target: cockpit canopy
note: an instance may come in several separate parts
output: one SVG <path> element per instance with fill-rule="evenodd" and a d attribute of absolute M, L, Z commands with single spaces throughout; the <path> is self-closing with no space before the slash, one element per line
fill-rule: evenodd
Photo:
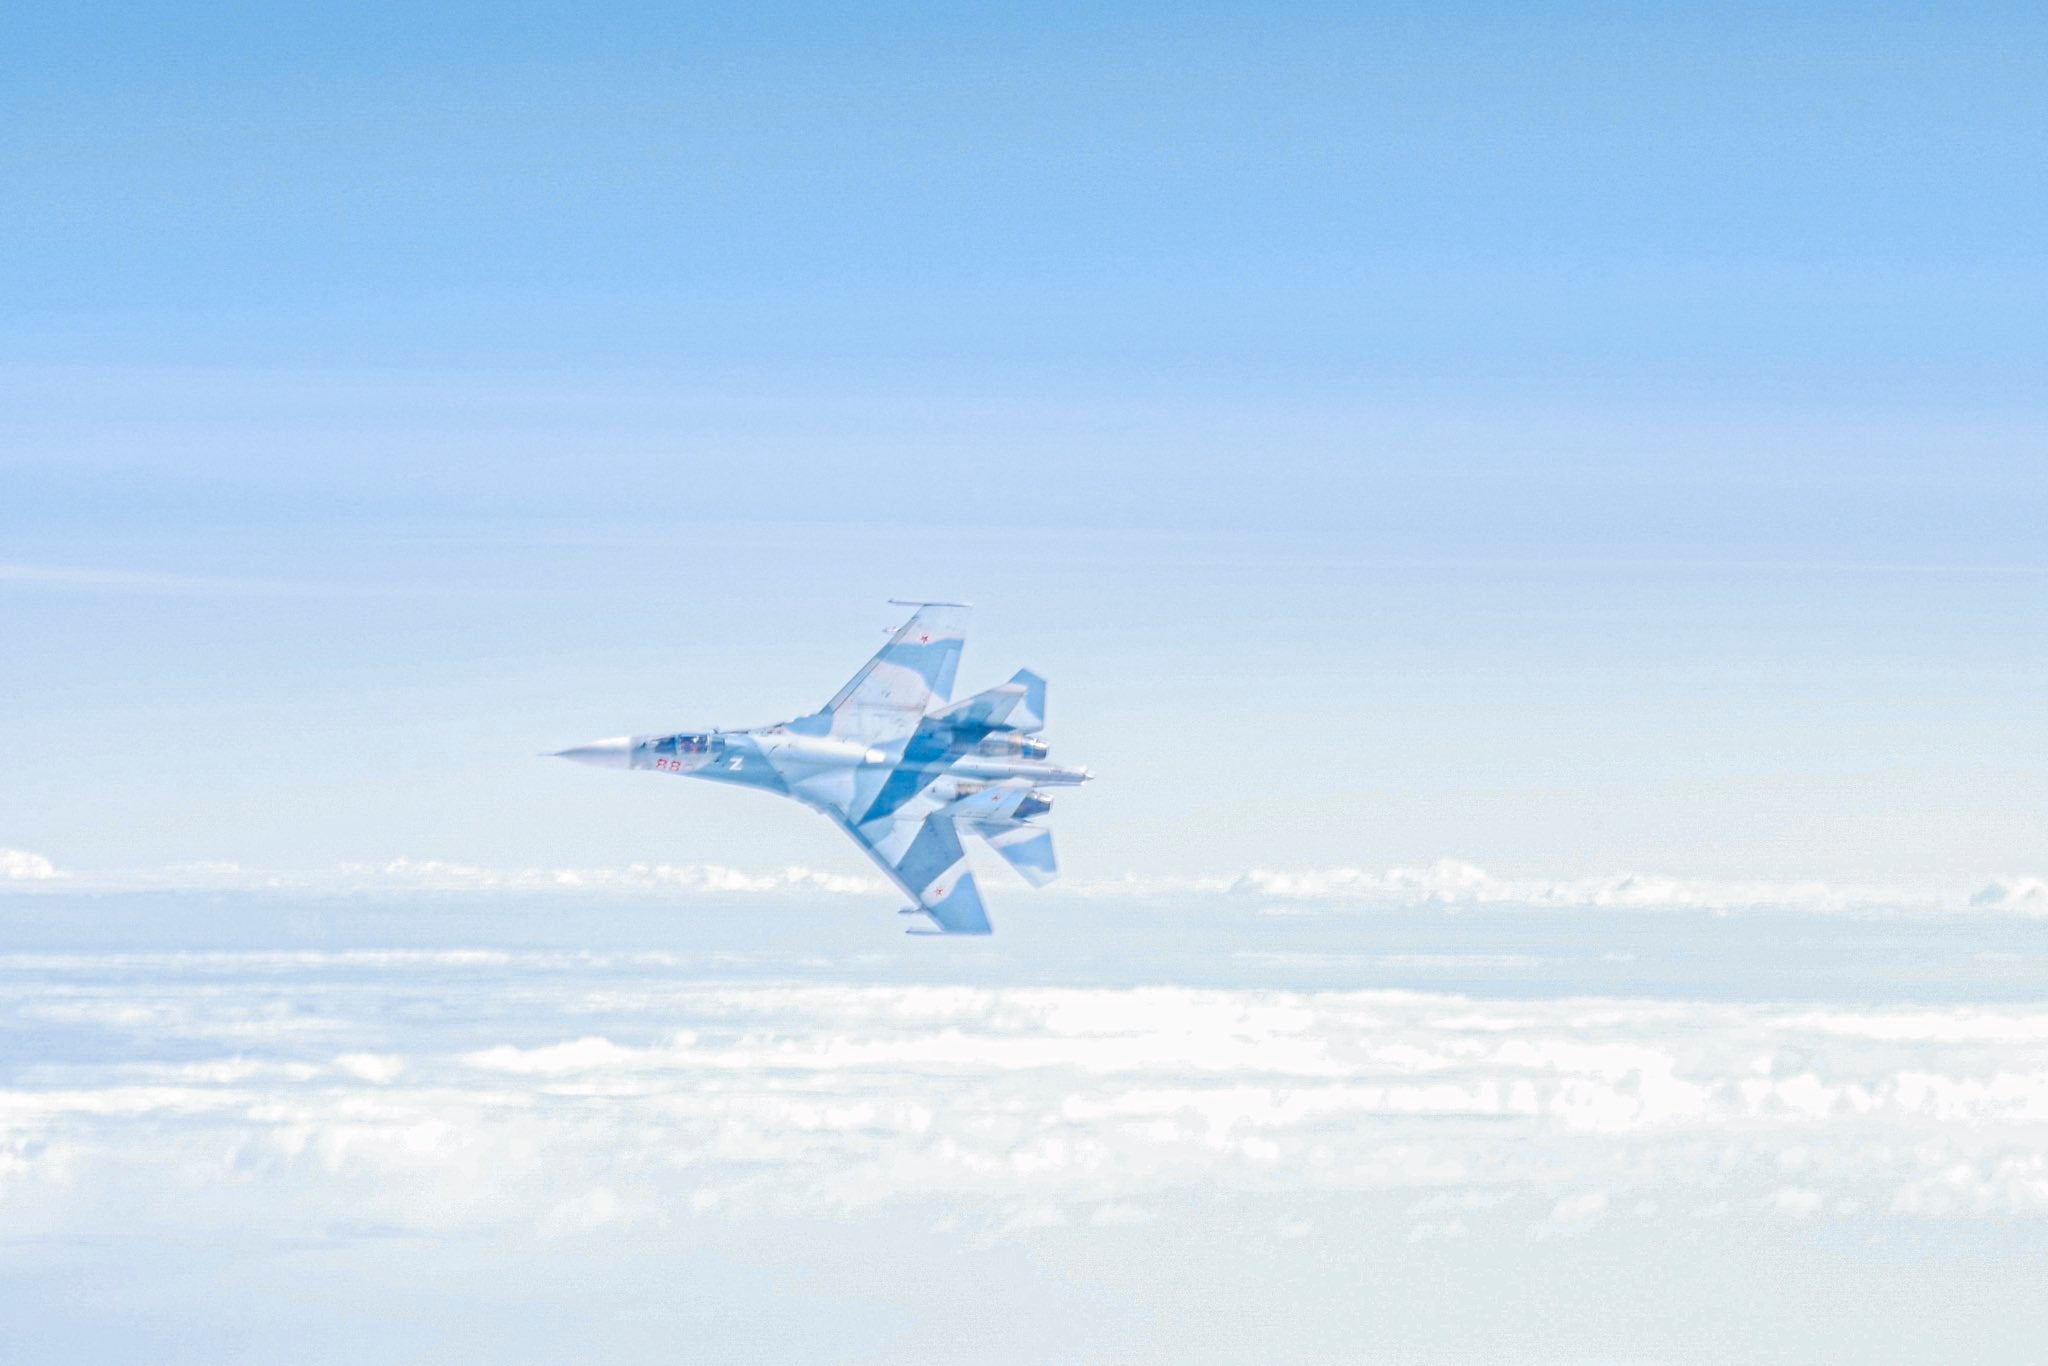
<path fill-rule="evenodd" d="M 649 738 L 641 743 L 647 752 L 656 756 L 681 757 L 713 754 L 724 747 L 723 737 L 714 732 L 682 733 Z"/>
<path fill-rule="evenodd" d="M 695 771 L 711 763 L 725 748 L 725 739 L 716 732 L 686 732 L 667 735 L 640 737 L 636 739 L 629 766 L 671 772 Z"/>

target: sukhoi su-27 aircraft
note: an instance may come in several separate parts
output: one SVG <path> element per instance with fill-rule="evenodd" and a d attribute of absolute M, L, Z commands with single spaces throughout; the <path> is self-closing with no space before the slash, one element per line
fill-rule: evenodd
<path fill-rule="evenodd" d="M 915 903 L 903 913 L 925 915 L 937 928 L 912 933 L 987 934 L 991 927 L 962 843 L 969 834 L 983 840 L 1035 887 L 1057 876 L 1051 832 L 1034 822 L 1051 808 L 1045 788 L 1087 782 L 1089 771 L 1052 764 L 1039 733 L 1045 722 L 1046 682 L 1031 671 L 1019 671 L 1009 681 L 957 702 L 950 701 L 969 609 L 964 604 L 896 602 L 917 611 L 821 710 L 796 719 L 757 728 L 618 737 L 562 750 L 556 756 L 602 767 L 650 771 L 759 788 L 794 798 L 832 818 Z"/>

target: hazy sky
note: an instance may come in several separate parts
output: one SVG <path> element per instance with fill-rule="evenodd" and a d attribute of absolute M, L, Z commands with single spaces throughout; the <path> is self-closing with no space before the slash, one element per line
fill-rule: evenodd
<path fill-rule="evenodd" d="M 559 771 L 528 756 L 600 733 L 773 719 L 821 701 L 875 641 L 891 594 L 977 601 L 963 683 L 1033 665 L 1053 677 L 1054 740 L 1106 776 L 1062 813 L 1070 866 L 1098 874 L 1469 858 L 1523 872 L 1865 877 L 1947 888 L 2038 866 L 2044 799 L 2044 199 L 2048 34 L 2029 9 L 1730 7 L 1663 17 L 1622 7 L 1124 7 L 1011 13 L 955 7 L 264 8 L 80 5 L 23 15 L 1 59 L 0 335 L 5 842 L 82 869 L 204 858 L 290 866 L 401 856 L 598 863 L 648 857 L 856 862 L 794 810 Z"/>

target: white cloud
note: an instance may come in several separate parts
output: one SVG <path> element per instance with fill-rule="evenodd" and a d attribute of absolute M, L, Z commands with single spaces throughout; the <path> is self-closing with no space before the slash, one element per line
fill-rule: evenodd
<path fill-rule="evenodd" d="M 4 960 L 13 984 L 0 1021 L 38 1040 L 36 1057 L 0 1095 L 0 1199 L 72 1228 L 135 1213 L 91 1203 L 117 1172 L 153 1173 L 161 1200 L 260 1200 L 270 1220 L 362 1219 L 421 1232 L 521 1228 L 545 1237 L 626 1220 L 777 1216 L 945 1205 L 991 1238 L 1054 1225 L 1133 1224 L 1190 1196 L 1302 1202 L 1404 1196 L 1418 1239 L 1460 1238 L 1486 1227 L 1579 1235 L 1596 1223 L 1717 1211 L 1818 1221 L 1865 1209 L 1919 1219 L 2048 1219 L 2048 1011 L 2035 1007 L 1833 1009 L 1662 1001 L 1486 1001 L 1434 994 L 1171 987 L 1084 988 L 705 981 L 678 975 L 660 955 L 137 955 Z M 129 1061 L 110 1062 L 108 1041 L 127 1041 Z"/>
<path fill-rule="evenodd" d="M 68 889 L 87 891 L 269 891 L 323 895 L 424 892 L 601 893 L 636 895 L 746 894 L 875 895 L 888 889 L 882 879 L 831 872 L 798 865 L 765 871 L 748 871 L 724 865 L 635 863 L 619 867 L 493 867 L 445 860 L 398 858 L 377 863 L 346 863 L 316 870 L 266 870 L 224 860 L 184 861 L 150 869 L 57 874 L 46 859 L 19 851 L 0 851 L 0 874 L 19 883 L 65 876 Z"/>
<path fill-rule="evenodd" d="M 1425 866 L 1372 870 L 1351 866 L 1289 870 L 1257 868 L 1233 876 L 1132 878 L 1083 884 L 1072 889 L 1085 895 L 1173 896 L 1259 898 L 1282 910 L 1299 905 L 1342 905 L 1446 908 L 1513 907 L 1711 912 L 1716 913 L 1769 910 L 1821 913 L 1924 912 L 1962 909 L 1960 899 L 1926 891 L 1829 883 L 1821 881 L 1706 880 L 1637 873 L 1619 873 L 1570 879 L 1504 878 L 1468 862 L 1445 858 Z M 1981 907 L 1993 904 L 1974 898 L 1971 903 Z"/>
<path fill-rule="evenodd" d="M 1818 881 L 1706 880 L 1628 873 L 1560 879 L 1500 877 L 1468 862 L 1445 858 L 1428 865 L 1371 870 L 1348 866 L 1294 870 L 1258 869 L 1228 876 L 1073 879 L 1054 885 L 1049 895 L 1247 905 L 1271 914 L 1342 908 L 1602 910 L 1714 914 L 1767 911 L 1858 916 L 1985 914 L 2048 915 L 2048 881 L 2025 876 L 1993 881 L 1968 896 Z M 792 865 L 777 869 L 749 870 L 716 863 L 634 863 L 613 867 L 494 866 L 439 859 L 399 858 L 300 870 L 252 868 L 230 860 L 185 861 L 149 869 L 59 873 L 46 858 L 21 850 L 0 850 L 0 888 L 27 892 L 60 886 L 80 891 L 272 891 L 309 894 L 470 893 L 572 893 L 640 896 L 745 895 L 888 896 L 884 879 Z"/>
<path fill-rule="evenodd" d="M 334 1060 L 335 1066 L 347 1075 L 360 1080 L 378 1084 L 390 1083 L 404 1072 L 405 1060 L 401 1057 L 386 1054 L 364 1053 L 351 1053 L 339 1056 Z"/>
<path fill-rule="evenodd" d="M 345 864 L 327 879 L 315 874 L 305 880 L 343 890 L 522 891 L 581 891 L 757 893 L 784 891 L 837 894 L 870 894 L 883 889 L 880 879 L 831 873 L 796 864 L 770 872 L 749 872 L 720 864 L 659 864 L 635 863 L 617 868 L 493 868 L 434 860 L 397 859 L 379 865 Z"/>
<path fill-rule="evenodd" d="M 474 1068 L 528 1075 L 563 1075 L 618 1065 L 633 1060 L 634 1053 L 604 1038 L 591 1036 L 571 1042 L 524 1050 L 506 1044 L 465 1055 L 461 1061 Z"/>
<path fill-rule="evenodd" d="M 1970 898 L 1970 904 L 1976 908 L 2034 915 L 2048 915 L 2048 879 L 2037 877 L 2010 877 L 1992 881 L 1976 891 Z"/>
<path fill-rule="evenodd" d="M 29 851 L 0 847 L 0 880 L 15 882 L 46 882 L 59 879 L 64 876 L 47 857 Z"/>

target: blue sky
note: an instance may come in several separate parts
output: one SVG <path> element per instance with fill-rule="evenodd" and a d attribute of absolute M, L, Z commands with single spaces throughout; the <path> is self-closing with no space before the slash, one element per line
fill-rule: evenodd
<path fill-rule="evenodd" d="M 202 858 L 288 866 L 388 856 L 607 863 L 652 852 L 746 864 L 828 854 L 799 818 L 545 770 L 526 756 L 598 732 L 765 719 L 813 705 L 869 646 L 889 595 L 967 596 L 980 604 L 967 678 L 1033 665 L 1054 678 L 1055 739 L 1107 775 L 1067 821 L 1070 865 L 1101 875 L 1468 858 L 1522 872 L 1869 877 L 1956 888 L 2034 867 L 2048 774 L 2041 765 L 2043 112 L 2039 17 L 2024 9 L 1722 7 L 1681 15 L 1619 7 L 851 8 L 263 8 L 83 5 L 27 17 L 6 52 L 0 257 L 7 723 L 6 841 L 80 869 Z"/>
<path fill-rule="evenodd" d="M 0 59 L 0 1339 L 11 1361 L 671 1357 L 971 1360 L 2034 1361 L 2048 1224 L 2047 767 L 2048 439 L 2048 20 L 2029 6 L 320 6 L 85 4 L 12 16 Z M 973 600 L 963 690 L 1032 666 L 1049 677 L 1053 754 L 1102 774 L 1057 805 L 1064 879 L 1039 894 L 990 869 L 995 936 L 968 944 L 907 938 L 859 852 L 794 803 L 538 759 L 599 735 L 781 719 L 822 703 L 917 596 Z"/>

